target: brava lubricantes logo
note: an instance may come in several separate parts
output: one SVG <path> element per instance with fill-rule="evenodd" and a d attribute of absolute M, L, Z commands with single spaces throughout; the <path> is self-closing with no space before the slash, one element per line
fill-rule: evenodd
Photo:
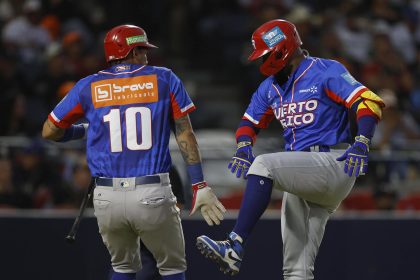
<path fill-rule="evenodd" d="M 107 101 L 112 100 L 112 85 L 110 84 L 102 84 L 104 85 L 99 85 L 95 87 L 95 101 L 98 102 L 103 102 Z"/>
<path fill-rule="evenodd" d="M 148 75 L 144 76 L 140 76 L 128 78 L 120 78 L 96 82 L 91 84 L 92 100 L 94 107 L 97 108 L 116 105 L 123 105 L 137 103 L 149 103 L 158 101 L 158 87 L 156 75 Z"/>
<path fill-rule="evenodd" d="M 291 128 L 305 124 L 309 124 L 313 122 L 315 117 L 314 112 L 318 106 L 318 101 L 313 99 L 299 102 L 293 102 L 284 104 L 278 108 L 274 109 L 275 116 L 280 122 L 284 128 Z"/>

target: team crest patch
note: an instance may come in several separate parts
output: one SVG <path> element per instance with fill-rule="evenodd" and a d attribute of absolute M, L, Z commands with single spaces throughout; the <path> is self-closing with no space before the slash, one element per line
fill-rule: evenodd
<path fill-rule="evenodd" d="M 262 38 L 268 47 L 271 48 L 275 46 L 283 40 L 285 39 L 285 35 L 284 34 L 279 27 L 275 27 L 269 31 L 262 36 Z"/>
<path fill-rule="evenodd" d="M 341 73 L 341 77 L 347 82 L 351 85 L 353 85 L 357 83 L 357 81 L 350 73 L 346 72 L 342 74 Z"/>

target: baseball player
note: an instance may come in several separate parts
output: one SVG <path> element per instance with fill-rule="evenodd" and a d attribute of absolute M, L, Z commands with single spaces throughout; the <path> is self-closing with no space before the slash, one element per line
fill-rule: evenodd
<path fill-rule="evenodd" d="M 109 30 L 104 39 L 105 57 L 111 67 L 80 80 L 50 114 L 44 125 L 42 133 L 44 138 L 62 142 L 87 137 L 87 160 L 92 176 L 96 178 L 96 186 L 93 197 L 94 208 L 101 236 L 110 254 L 113 270 L 112 280 L 134 280 L 136 272 L 141 269 L 139 249 L 141 239 L 156 259 L 158 269 L 164 280 L 176 280 L 185 279 L 186 264 L 183 233 L 175 197 L 172 191 L 168 174 L 171 164 L 169 145 L 171 127 L 172 123 L 176 139 L 187 166 L 193 189 L 192 215 L 198 208 L 209 225 L 219 224 L 225 210 L 203 178 L 200 154 L 188 114 L 195 108 L 180 79 L 168 68 L 147 66 L 147 50 L 157 47 L 150 43 L 144 30 L 138 26 L 122 25 Z M 86 117 L 88 124 L 73 124 L 82 117 Z"/>
<path fill-rule="evenodd" d="M 197 237 L 197 247 L 205 255 L 216 261 L 224 272 L 232 275 L 238 273 L 244 253 L 244 246 L 250 233 L 269 203 L 273 186 L 278 189 L 284 191 L 281 213 L 283 248 L 283 275 L 286 280 L 304 280 L 313 279 L 314 262 L 323 236 L 327 220 L 351 190 L 357 177 L 367 172 L 369 145 L 384 105 L 381 99 L 366 87 L 353 78 L 343 65 L 336 61 L 313 57 L 301 48 L 302 42 L 294 25 L 287 21 L 278 19 L 264 23 L 252 35 L 253 52 L 248 59 L 252 61 L 262 57 L 260 72 L 267 77 L 259 86 L 255 92 L 236 132 L 237 150 L 228 166 L 237 177 L 247 176 L 247 184 L 236 225 L 226 241 L 215 241 L 206 236 Z M 270 121 L 275 118 L 282 124 L 286 151 L 254 157 L 252 150 L 259 130 L 267 127 Z M 348 117 L 352 111 L 357 115 L 357 135 L 352 142 Z M 343 144 L 346 148 L 340 149 Z"/>

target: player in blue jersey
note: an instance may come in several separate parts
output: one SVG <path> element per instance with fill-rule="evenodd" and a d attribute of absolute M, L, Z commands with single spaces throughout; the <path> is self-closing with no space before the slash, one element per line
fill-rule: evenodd
<path fill-rule="evenodd" d="M 357 177 L 367 172 L 369 145 L 384 105 L 381 99 L 366 87 L 353 78 L 343 65 L 336 61 L 313 57 L 301 48 L 302 43 L 294 24 L 284 20 L 272 20 L 259 27 L 252 35 L 253 51 L 248 60 L 263 59 L 259 70 L 267 77 L 256 90 L 236 132 L 237 150 L 228 167 L 238 177 L 243 176 L 247 177 L 247 184 L 236 225 L 226 241 L 215 241 L 206 236 L 197 237 L 197 246 L 203 254 L 216 261 L 224 272 L 232 275 L 238 273 L 244 253 L 244 246 L 254 226 L 268 205 L 273 187 L 284 191 L 281 214 L 283 249 L 283 275 L 286 280 L 304 280 L 313 279 L 314 262 L 322 239 L 327 221 L 352 188 Z M 259 155 L 255 159 L 252 150 L 259 130 L 266 127 L 274 117 L 282 124 L 285 143 L 285 152 Z M 357 134 L 354 139 L 350 133 L 349 116 L 356 114 Z"/>
<path fill-rule="evenodd" d="M 171 127 L 174 129 L 175 137 L 187 166 L 193 189 L 192 214 L 199 208 L 208 225 L 219 224 L 225 210 L 203 178 L 200 153 L 188 114 L 195 108 L 180 79 L 168 68 L 147 66 L 147 50 L 157 47 L 149 43 L 145 32 L 142 28 L 131 25 L 121 25 L 110 30 L 106 35 L 104 41 L 105 55 L 110 67 L 80 80 L 50 114 L 43 127 L 42 136 L 47 139 L 63 142 L 87 137 L 87 159 L 90 170 L 96 182 L 93 198 L 95 213 L 102 238 L 110 254 L 113 270 L 112 280 L 134 280 L 136 272 L 142 268 L 139 251 L 140 238 L 154 256 L 162 279 L 180 280 L 185 278 L 186 265 L 184 239 L 176 199 L 171 189 L 168 172 L 171 166 L 169 143 Z M 88 124 L 73 124 L 82 117 L 87 120 Z"/>

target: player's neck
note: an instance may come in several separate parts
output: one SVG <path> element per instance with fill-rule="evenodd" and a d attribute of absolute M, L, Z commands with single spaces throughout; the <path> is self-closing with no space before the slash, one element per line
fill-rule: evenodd
<path fill-rule="evenodd" d="M 292 58 L 290 62 L 291 67 L 292 65 L 292 69 L 291 71 L 292 73 L 297 69 L 300 64 L 305 58 L 303 52 L 296 51 Z"/>

